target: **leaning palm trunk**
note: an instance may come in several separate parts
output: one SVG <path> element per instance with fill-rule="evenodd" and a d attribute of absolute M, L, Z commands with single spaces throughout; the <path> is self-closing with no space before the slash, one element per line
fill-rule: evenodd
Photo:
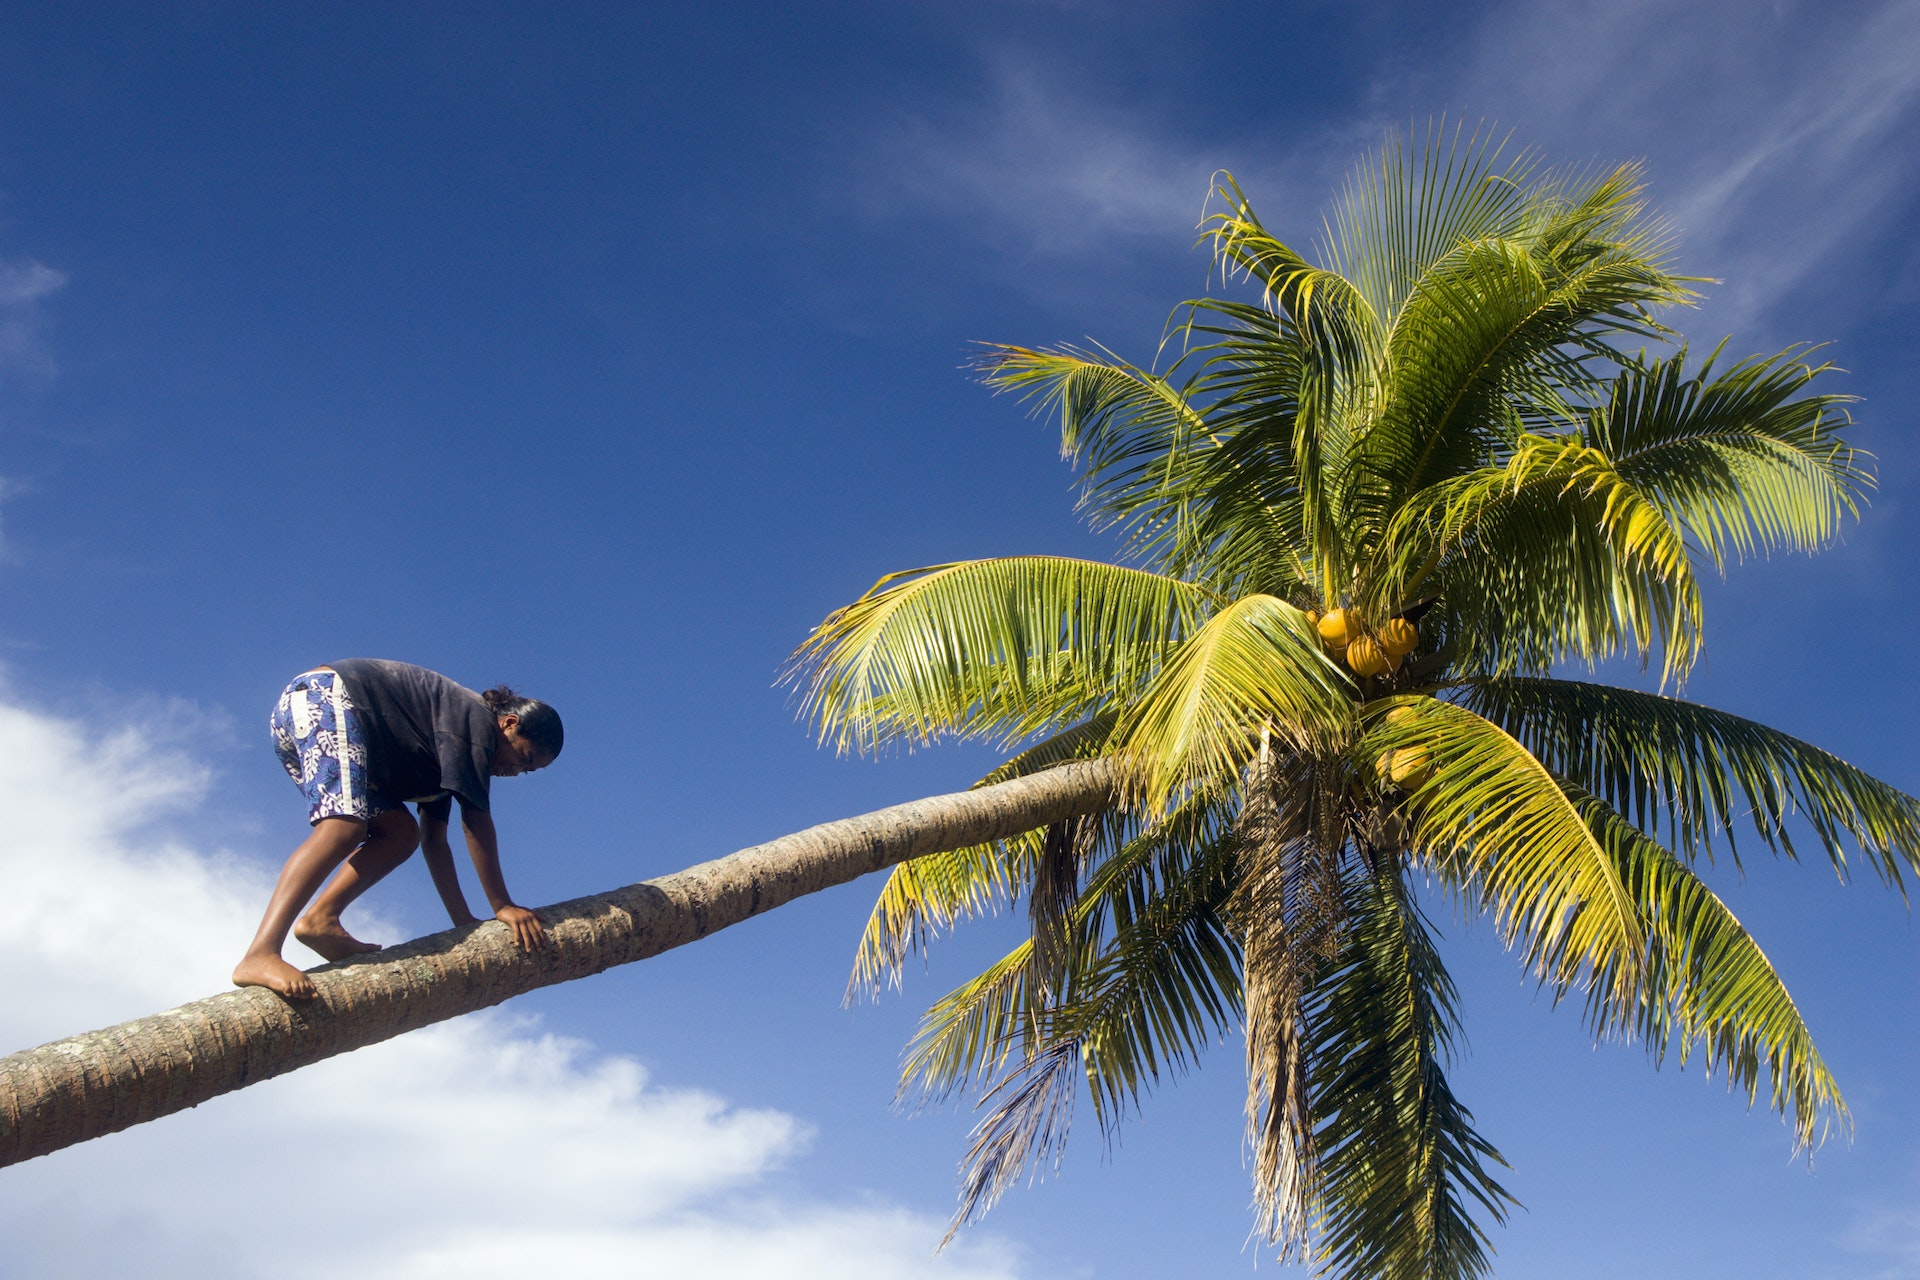
<path fill-rule="evenodd" d="M 449 930 L 362 960 L 315 970 L 318 998 L 295 1006 L 264 988 L 246 988 L 0 1059 L 0 1165 L 12 1164 L 173 1113 L 265 1079 L 544 987 L 659 954 L 802 896 L 909 859 L 1010 837 L 1108 807 L 1114 782 L 1106 761 L 1083 761 L 964 793 L 933 797 L 814 827 L 662 878 L 555 905 L 539 913 L 551 936 L 547 951 L 523 954 L 495 922 Z"/>

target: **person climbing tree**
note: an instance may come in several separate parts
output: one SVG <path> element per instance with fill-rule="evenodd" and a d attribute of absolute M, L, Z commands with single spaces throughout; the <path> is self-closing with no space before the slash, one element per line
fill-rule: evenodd
<path fill-rule="evenodd" d="M 330 962 L 381 948 L 353 937 L 339 919 L 346 907 L 424 844 L 429 872 L 455 926 L 476 922 L 459 884 L 447 836 L 452 804 L 458 798 L 463 830 L 481 887 L 494 911 L 524 950 L 541 949 L 548 941 L 537 915 L 512 902 L 501 873 L 489 794 L 490 778 L 531 772 L 549 765 L 563 747 L 563 724 L 553 708 L 502 685 L 478 694 L 426 668 L 394 661 L 356 658 L 317 667 L 295 678 L 282 694 L 269 723 L 279 760 L 310 802 L 310 833 L 284 865 L 254 940 L 231 976 L 236 986 L 265 986 L 291 999 L 311 999 L 317 991 L 310 978 L 280 956 L 288 931 Z M 335 869 L 339 872 L 302 915 L 296 916 Z M 417 804 L 418 823 L 404 806 Z"/>

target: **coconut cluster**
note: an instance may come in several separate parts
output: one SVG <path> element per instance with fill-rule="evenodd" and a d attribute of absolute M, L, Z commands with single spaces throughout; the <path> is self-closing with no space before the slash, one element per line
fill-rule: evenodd
<path fill-rule="evenodd" d="M 1419 631 L 1412 622 L 1400 617 L 1389 619 L 1377 629 L 1369 629 L 1356 613 L 1344 608 L 1334 608 L 1324 615 L 1308 614 L 1324 644 L 1357 675 L 1367 677 L 1384 675 L 1396 669 L 1401 661 L 1419 645 Z"/>
<path fill-rule="evenodd" d="M 1415 745 L 1382 751 L 1375 761 L 1376 773 L 1380 778 L 1409 793 L 1419 790 L 1432 777 L 1433 765 L 1428 747 Z M 1391 710 L 1386 717 L 1388 725 L 1400 724 L 1413 716 L 1411 708 L 1403 706 Z"/>
<path fill-rule="evenodd" d="M 1335 608 L 1322 615 L 1311 611 L 1308 615 L 1324 646 L 1359 677 L 1376 677 L 1395 671 L 1403 659 L 1417 648 L 1421 637 L 1415 624 L 1403 617 L 1391 618 L 1377 628 L 1369 628 L 1354 610 Z M 1383 751 L 1374 764 L 1380 780 L 1410 794 L 1421 789 L 1433 775 L 1433 764 L 1428 747 L 1416 745 Z M 1396 725 L 1414 714 L 1409 707 L 1401 706 L 1387 713 L 1387 723 Z"/>

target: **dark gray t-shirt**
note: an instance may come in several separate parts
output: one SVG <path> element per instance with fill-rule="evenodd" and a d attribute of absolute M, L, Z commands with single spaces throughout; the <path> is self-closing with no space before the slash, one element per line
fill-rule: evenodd
<path fill-rule="evenodd" d="M 431 670 L 394 660 L 356 659 L 330 663 L 361 717 L 367 737 L 369 789 L 390 803 L 431 800 L 450 793 L 472 808 L 488 810 L 491 767 L 498 732 L 495 716 L 478 694 Z"/>

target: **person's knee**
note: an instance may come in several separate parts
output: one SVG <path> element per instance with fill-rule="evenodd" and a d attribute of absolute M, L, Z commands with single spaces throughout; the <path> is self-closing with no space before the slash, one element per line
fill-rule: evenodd
<path fill-rule="evenodd" d="M 420 830 L 417 822 L 406 808 L 400 807 L 377 814 L 370 827 L 369 840 L 376 840 L 394 855 L 404 859 L 418 849 L 420 841 Z"/>

